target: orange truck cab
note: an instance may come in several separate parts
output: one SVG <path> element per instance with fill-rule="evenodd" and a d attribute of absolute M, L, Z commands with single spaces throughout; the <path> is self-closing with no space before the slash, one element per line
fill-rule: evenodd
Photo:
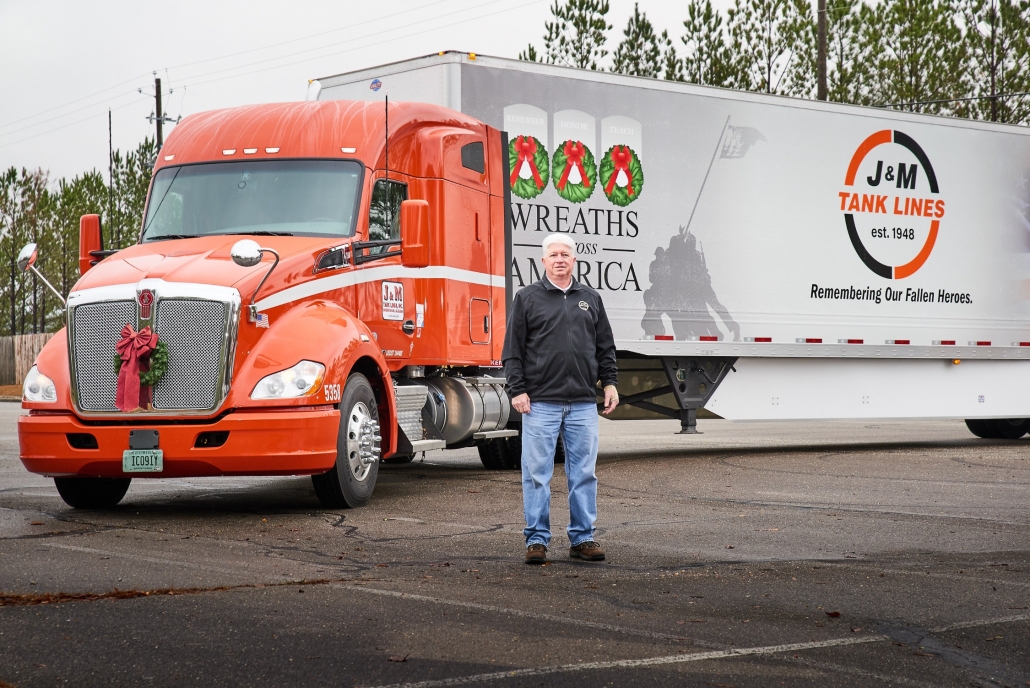
<path fill-rule="evenodd" d="M 132 478 L 234 475 L 311 475 L 320 501 L 331 507 L 360 507 L 372 495 L 380 460 L 403 462 L 428 449 L 478 445 L 485 462 L 515 464 L 518 456 L 518 435 L 499 369 L 504 331 L 509 243 L 505 134 L 457 112 L 428 104 L 332 101 L 259 105 L 202 113 L 183 120 L 159 152 L 138 244 L 119 251 L 103 251 L 98 216 L 83 216 L 80 234 L 80 279 L 67 299 L 65 328 L 43 348 L 25 382 L 23 415 L 18 425 L 22 461 L 29 471 L 54 477 L 63 499 L 74 507 L 114 506 L 124 495 Z M 34 270 L 35 246 L 22 252 L 22 269 Z"/>

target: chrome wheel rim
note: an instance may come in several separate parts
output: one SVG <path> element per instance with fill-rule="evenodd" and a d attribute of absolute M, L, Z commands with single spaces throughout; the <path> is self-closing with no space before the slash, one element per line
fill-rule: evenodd
<path fill-rule="evenodd" d="M 346 450 L 349 468 L 355 480 L 360 482 L 366 479 L 373 465 L 381 459 L 380 434 L 380 428 L 377 419 L 373 417 L 367 405 L 363 402 L 357 402 L 351 410 L 347 422 Z"/>

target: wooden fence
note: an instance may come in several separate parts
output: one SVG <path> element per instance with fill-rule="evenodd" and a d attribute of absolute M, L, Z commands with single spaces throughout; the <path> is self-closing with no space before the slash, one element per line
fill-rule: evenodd
<path fill-rule="evenodd" d="M 54 335 L 53 332 L 40 334 L 17 335 L 0 337 L 0 385 L 10 385 L 21 384 L 42 348 Z"/>

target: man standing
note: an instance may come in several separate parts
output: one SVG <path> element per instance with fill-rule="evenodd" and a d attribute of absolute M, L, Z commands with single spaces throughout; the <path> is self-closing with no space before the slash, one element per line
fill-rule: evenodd
<path fill-rule="evenodd" d="M 509 316 L 503 351 L 505 371 L 513 408 L 522 414 L 522 474 L 527 564 L 544 564 L 550 538 L 550 488 L 557 438 L 560 432 L 565 448 L 570 514 L 570 557 L 590 561 L 604 561 L 605 552 L 592 538 L 596 516 L 598 428 L 596 386 L 599 379 L 604 387 L 604 414 L 609 414 L 618 404 L 615 342 L 599 293 L 573 279 L 575 243 L 565 234 L 551 234 L 543 241 L 544 278 L 516 293 Z"/>

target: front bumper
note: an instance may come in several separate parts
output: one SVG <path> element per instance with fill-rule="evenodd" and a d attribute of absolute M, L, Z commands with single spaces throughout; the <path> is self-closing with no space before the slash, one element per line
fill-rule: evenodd
<path fill-rule="evenodd" d="M 143 478 L 217 476 L 222 475 L 295 475 L 324 473 L 335 464 L 340 411 L 326 407 L 311 410 L 231 412 L 213 422 L 202 424 L 171 424 L 142 422 L 131 425 L 86 424 L 74 415 L 28 415 L 19 417 L 18 426 L 21 460 L 29 472 L 53 476 L 137 477 Z M 159 430 L 159 447 L 164 453 L 164 470 L 159 473 L 122 473 L 122 452 L 129 448 L 129 430 L 142 428 Z M 228 437 L 223 445 L 216 447 L 196 447 L 198 436 L 204 433 L 228 431 Z M 76 449 L 70 444 L 68 435 L 73 434 L 91 434 L 96 440 L 98 449 Z"/>

